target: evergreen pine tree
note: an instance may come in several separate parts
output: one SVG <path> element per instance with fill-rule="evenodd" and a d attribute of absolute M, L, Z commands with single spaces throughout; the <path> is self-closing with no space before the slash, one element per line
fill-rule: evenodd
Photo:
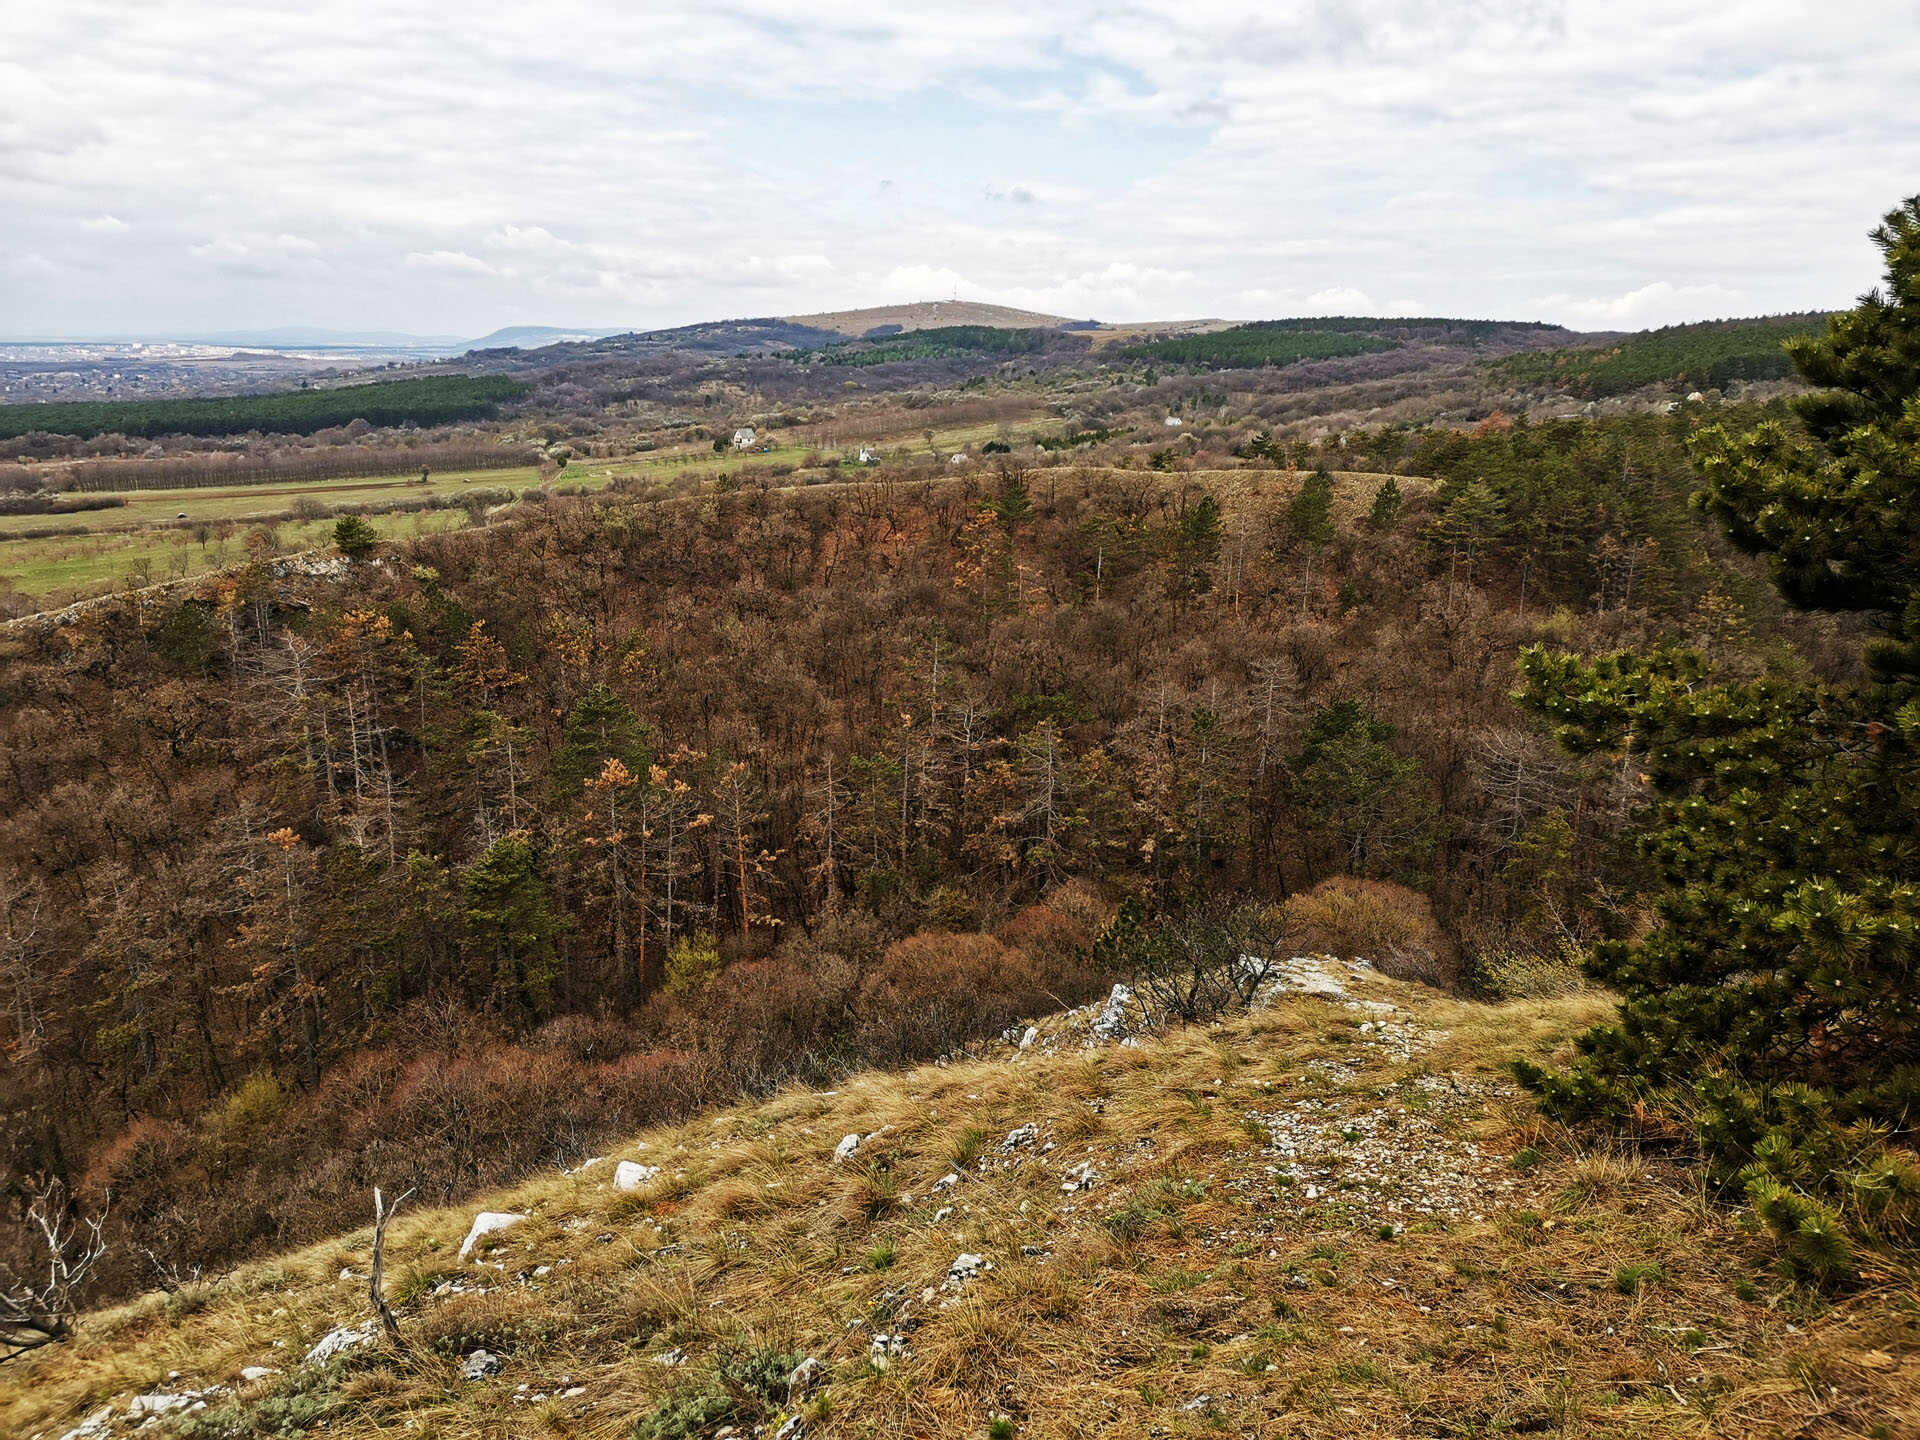
<path fill-rule="evenodd" d="M 1784 1266 L 1802 1279 L 1833 1280 L 1849 1267 L 1842 1215 L 1871 1235 L 1892 1240 L 1920 1231 L 1920 1170 L 1910 1153 L 1920 1103 L 1920 444 L 1920 196 L 1890 214 L 1873 236 L 1887 256 L 1888 285 L 1791 352 L 1807 379 L 1833 387 L 1800 403 L 1805 432 L 1770 423 L 1737 438 L 1709 429 L 1694 444 L 1707 483 L 1698 501 L 1744 546 L 1767 557 L 1782 593 L 1799 607 L 1869 611 L 1886 633 L 1871 647 L 1869 684 L 1848 688 L 1791 679 L 1717 680 L 1694 653 L 1621 654 L 1587 662 L 1534 650 L 1524 658 L 1525 698 L 1575 750 L 1624 752 L 1653 791 L 1639 845 L 1657 880 L 1656 927 L 1641 940 L 1597 946 L 1590 968 L 1623 994 L 1617 1019 L 1582 1036 L 1571 1071 L 1519 1070 L 1560 1115 L 1687 1134 L 1781 1240 Z"/>
<path fill-rule="evenodd" d="M 1315 549 L 1330 542 L 1334 535 L 1331 507 L 1333 488 L 1332 474 L 1321 465 L 1307 476 L 1299 493 L 1289 505 L 1288 516 L 1294 537 L 1301 544 Z"/>
<path fill-rule="evenodd" d="M 379 532 L 365 518 L 355 515 L 346 515 L 337 520 L 334 529 L 334 543 L 343 555 L 353 560 L 364 559 L 373 552 L 380 542 Z"/>
<path fill-rule="evenodd" d="M 1391 528 L 1397 520 L 1403 504 L 1403 497 L 1396 478 L 1390 475 L 1376 491 L 1370 510 L 1368 520 L 1369 528 L 1377 532 L 1383 532 Z"/>

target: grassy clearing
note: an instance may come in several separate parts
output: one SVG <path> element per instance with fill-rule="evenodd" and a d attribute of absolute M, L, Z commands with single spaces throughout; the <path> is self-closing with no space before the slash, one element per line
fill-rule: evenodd
<path fill-rule="evenodd" d="M 330 534 L 331 519 L 273 520 L 306 508 L 356 508 L 376 517 L 387 538 L 400 539 L 463 527 L 468 521 L 459 510 L 395 516 L 389 508 L 430 499 L 457 503 L 467 493 L 506 490 L 516 494 L 542 482 L 535 467 L 435 473 L 424 486 L 411 475 L 368 476 L 275 485 L 258 484 L 121 492 L 124 506 L 69 514 L 0 516 L 0 579 L 25 596 L 71 599 L 153 581 L 205 574 L 246 558 L 241 529 L 270 522 L 277 554 L 323 544 Z M 794 467 L 816 451 L 837 456 L 845 447 L 810 438 L 763 451 L 714 453 L 708 445 L 685 446 L 623 458 L 577 460 L 549 483 L 598 490 L 617 480 L 659 481 L 683 474 L 712 479 L 756 467 Z M 1002 427 L 986 422 L 936 429 L 934 445 L 945 453 L 996 438 Z M 923 435 L 899 435 L 870 441 L 890 450 L 926 448 Z M 1012 426 L 1017 435 L 1035 427 Z"/>
<path fill-rule="evenodd" d="M 829 435 L 808 431 L 770 432 L 764 438 L 770 449 L 712 451 L 710 444 L 675 446 L 611 462 L 611 474 L 617 478 L 656 477 L 662 472 L 707 476 L 724 475 L 755 467 L 798 466 L 807 455 L 819 453 L 840 469 L 842 458 L 866 444 L 889 454 L 927 455 L 929 446 L 923 431 L 863 432 L 850 423 L 838 422 Z M 933 447 L 942 457 L 1001 437 L 1003 430 L 1009 438 L 1031 438 L 1032 434 L 1061 426 L 1058 420 L 1035 419 L 1004 424 L 994 421 L 934 427 Z"/>
<path fill-rule="evenodd" d="M 1593 995 L 1488 1008 L 1373 979 L 1357 992 L 1394 1015 L 1316 997 L 1131 1047 L 1084 1051 L 1072 1035 L 979 1060 L 856 1077 L 836 1092 L 791 1091 L 639 1137 L 578 1176 L 550 1175 L 463 1207 L 406 1213 L 389 1239 L 389 1277 L 406 1346 L 366 1346 L 327 1371 L 296 1367 L 307 1345 L 336 1325 L 366 1319 L 367 1230 L 241 1270 L 182 1296 L 151 1296 L 87 1319 L 75 1341 L 0 1372 L 0 1430 L 53 1437 L 97 1408 L 152 1389 L 234 1385 L 210 1404 L 265 1431 L 295 1409 L 333 1435 L 552 1436 L 710 1435 L 681 1421 L 733 1404 L 770 1426 L 791 1409 L 778 1388 L 743 1381 L 796 1354 L 825 1364 L 825 1388 L 802 1402 L 810 1436 L 1373 1436 L 1538 1433 L 1572 1436 L 1914 1435 L 1920 1425 L 1920 1321 L 1910 1275 L 1890 1275 L 1830 1306 L 1772 1280 L 1736 1219 L 1705 1203 L 1688 1171 L 1642 1155 L 1582 1151 L 1542 1125 L 1498 1076 L 1506 1055 L 1551 1055 L 1605 1006 Z M 527 1214 L 464 1265 L 454 1255 L 472 1214 L 482 1208 Z M 618 1195 L 609 1183 L 618 1158 L 660 1167 L 642 1190 Z M 463 1381 L 459 1358 L 483 1346 L 502 1360 L 498 1375 Z M 905 1334 L 905 1351 L 876 1368 L 875 1337 Z M 962 1253 L 992 1265 L 957 1285 L 947 1271 Z M 848 1133 L 867 1137 L 845 1164 L 831 1156 Z M 234 1379 L 249 1364 L 282 1372 L 248 1385 Z M 1086 1163 L 1092 1186 L 1063 1188 Z"/>
<path fill-rule="evenodd" d="M 127 533 L 63 536 L 0 543 L 0 577 L 26 596 L 51 596 L 94 593 L 205 574 L 245 562 L 252 528 L 223 526 L 202 538 L 190 529 L 168 528 Z M 462 528 L 471 522 L 465 510 L 437 510 L 375 517 L 383 539 L 400 541 Z M 334 519 L 277 522 L 263 527 L 270 541 L 269 553 L 284 554 L 330 544 Z"/>
<path fill-rule="evenodd" d="M 359 505 L 375 511 L 383 506 L 439 498 L 455 499 L 468 490 L 520 489 L 539 483 L 538 471 L 531 466 L 434 475 L 424 486 L 408 476 L 361 477 L 270 485 L 249 485 L 118 492 L 127 503 L 114 508 L 51 516 L 0 516 L 0 535 L 57 528 L 95 533 L 185 524 L 239 522 L 295 511 L 303 500 L 328 507 Z M 605 474 L 583 465 L 571 467 L 563 483 L 605 483 Z"/>

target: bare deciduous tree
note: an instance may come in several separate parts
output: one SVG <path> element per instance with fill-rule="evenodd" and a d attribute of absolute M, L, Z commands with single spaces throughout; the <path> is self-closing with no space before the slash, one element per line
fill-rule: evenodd
<path fill-rule="evenodd" d="M 23 1189 L 30 1198 L 23 1222 L 30 1259 L 22 1259 L 27 1273 L 18 1272 L 10 1265 L 0 1264 L 0 1362 L 69 1337 L 85 1285 L 108 1251 L 103 1234 L 105 1211 L 89 1216 L 80 1213 L 60 1181 L 29 1182 Z"/>

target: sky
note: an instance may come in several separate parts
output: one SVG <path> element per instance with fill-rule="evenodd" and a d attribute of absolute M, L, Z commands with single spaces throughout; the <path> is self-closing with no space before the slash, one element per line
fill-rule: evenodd
<path fill-rule="evenodd" d="M 633 328 L 954 297 L 1105 320 L 1407 313 L 1535 319 L 1600 330 L 1844 305 L 1877 279 L 1867 229 L 1920 181 L 1920 0 L 1444 0 L 1152 0 L 978 0 L 436 3 L 14 0 L 0 29 L 0 334 L 172 333 L 299 324 L 473 337 L 508 323 Z"/>

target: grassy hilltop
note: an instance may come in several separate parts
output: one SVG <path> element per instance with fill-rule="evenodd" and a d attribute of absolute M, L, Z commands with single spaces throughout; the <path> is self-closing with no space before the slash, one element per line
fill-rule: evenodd
<path fill-rule="evenodd" d="M 371 1229 L 89 1317 L 74 1342 L 0 1371 L 0 1429 L 50 1438 L 105 1412 L 92 1435 L 125 1433 L 136 1396 L 183 1397 L 146 1433 L 642 1437 L 720 1435 L 923 1436 L 1908 1435 L 1920 1424 L 1920 1328 L 1910 1275 L 1880 1274 L 1834 1303 L 1771 1282 L 1729 1212 L 1707 1203 L 1689 1169 L 1645 1155 L 1576 1148 L 1515 1095 L 1499 1067 L 1510 1055 L 1549 1056 L 1607 1007 L 1600 995 L 1478 1006 L 1329 960 L 1300 966 L 1273 1005 L 1133 1044 L 1090 1044 L 1088 1010 L 1042 1020 L 1029 1047 L 995 1041 L 950 1064 L 858 1075 L 835 1091 L 794 1090 L 635 1137 L 595 1163 L 454 1207 L 405 1210 L 388 1239 L 385 1275 L 401 1338 L 352 1345 L 330 1363 L 301 1364 L 307 1349 L 342 1325 L 375 1335 L 367 1289 Z M 471 1262 L 455 1254 L 476 1211 L 526 1217 L 482 1239 Z M 612 1183 L 621 1160 L 657 1172 L 626 1193 Z"/>

